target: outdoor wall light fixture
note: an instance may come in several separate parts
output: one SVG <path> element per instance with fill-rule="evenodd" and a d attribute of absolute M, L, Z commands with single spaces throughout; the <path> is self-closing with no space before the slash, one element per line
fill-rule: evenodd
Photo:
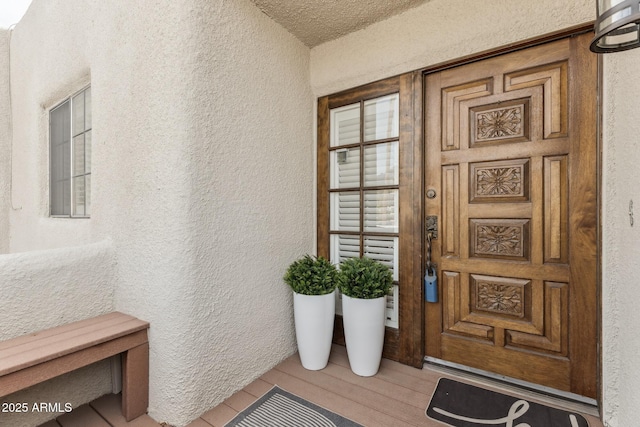
<path fill-rule="evenodd" d="M 597 0 L 597 18 L 594 28 L 596 34 L 590 46 L 590 50 L 596 53 L 605 53 L 622 51 L 638 47 L 640 46 L 640 0 Z"/>

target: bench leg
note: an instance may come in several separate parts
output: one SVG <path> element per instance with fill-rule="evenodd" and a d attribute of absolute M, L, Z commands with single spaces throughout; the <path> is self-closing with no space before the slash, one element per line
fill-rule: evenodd
<path fill-rule="evenodd" d="M 148 407 L 149 385 L 149 349 L 148 342 L 129 350 L 123 354 L 122 361 L 123 382 L 122 387 L 122 406 L 123 414 L 128 422 L 146 413 Z"/>

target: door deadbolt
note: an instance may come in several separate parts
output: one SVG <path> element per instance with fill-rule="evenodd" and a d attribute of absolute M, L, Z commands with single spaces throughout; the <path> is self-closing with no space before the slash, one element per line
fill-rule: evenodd
<path fill-rule="evenodd" d="M 433 189 L 429 189 L 426 193 L 426 197 L 429 199 L 434 199 L 436 196 L 436 191 Z"/>

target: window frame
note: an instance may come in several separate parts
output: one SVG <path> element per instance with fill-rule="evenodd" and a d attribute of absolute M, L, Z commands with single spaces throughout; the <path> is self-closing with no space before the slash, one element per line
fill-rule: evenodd
<path fill-rule="evenodd" d="M 89 208 L 87 210 L 87 200 L 91 201 L 91 190 L 87 191 L 85 181 L 85 214 L 75 214 L 76 208 L 74 184 L 74 178 L 82 176 L 87 177 L 91 177 L 92 173 L 91 166 L 88 173 L 85 168 L 84 174 L 75 174 L 75 160 L 74 139 L 81 135 L 85 136 L 85 145 L 84 154 L 86 157 L 86 136 L 88 132 L 92 136 L 92 124 L 76 134 L 74 130 L 74 120 L 73 99 L 79 95 L 91 90 L 91 84 L 86 84 L 80 89 L 67 96 L 48 110 L 48 136 L 49 160 L 48 164 L 49 170 L 49 218 L 56 218 L 91 219 L 91 214 L 90 207 L 92 203 L 88 203 Z M 53 150 L 53 133 L 52 129 L 53 125 L 52 116 L 53 112 L 68 103 L 69 125 L 69 177 L 68 181 L 69 191 L 69 213 L 53 213 L 54 200 L 54 194 L 53 187 L 54 183 Z M 85 95 L 84 102 L 83 121 L 87 119 L 86 99 Z M 89 165 L 91 165 L 91 158 L 89 158 Z"/>
<path fill-rule="evenodd" d="M 336 149 L 330 146 L 330 110 L 399 92 L 399 127 L 399 195 L 398 218 L 398 294 L 395 300 L 398 312 L 398 328 L 386 327 L 384 356 L 413 366 L 422 366 L 423 349 L 415 335 L 421 333 L 423 319 L 416 307 L 422 307 L 422 245 L 424 234 L 422 229 L 423 199 L 422 171 L 423 167 L 423 150 L 421 129 L 422 117 L 422 73 L 416 71 L 326 96 L 318 98 L 317 113 L 317 254 L 330 259 L 330 239 L 332 234 L 330 226 L 330 197 L 336 190 L 330 188 L 331 163 L 330 152 Z M 342 317 L 337 314 L 334 342 L 344 344 Z"/>

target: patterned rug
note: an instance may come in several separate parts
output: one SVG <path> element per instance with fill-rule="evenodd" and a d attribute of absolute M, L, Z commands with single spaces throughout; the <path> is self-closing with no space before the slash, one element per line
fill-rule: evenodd
<path fill-rule="evenodd" d="M 488 425 L 501 426 L 530 427 L 589 427 L 587 420 L 580 414 L 565 411 L 484 389 L 441 377 L 426 412 L 428 417 L 454 427 L 483 427 Z"/>
<path fill-rule="evenodd" d="M 275 386 L 272 389 L 226 424 L 225 427 L 298 427 L 302 426 L 309 427 L 363 427 L 363 426 L 316 405 Z"/>

